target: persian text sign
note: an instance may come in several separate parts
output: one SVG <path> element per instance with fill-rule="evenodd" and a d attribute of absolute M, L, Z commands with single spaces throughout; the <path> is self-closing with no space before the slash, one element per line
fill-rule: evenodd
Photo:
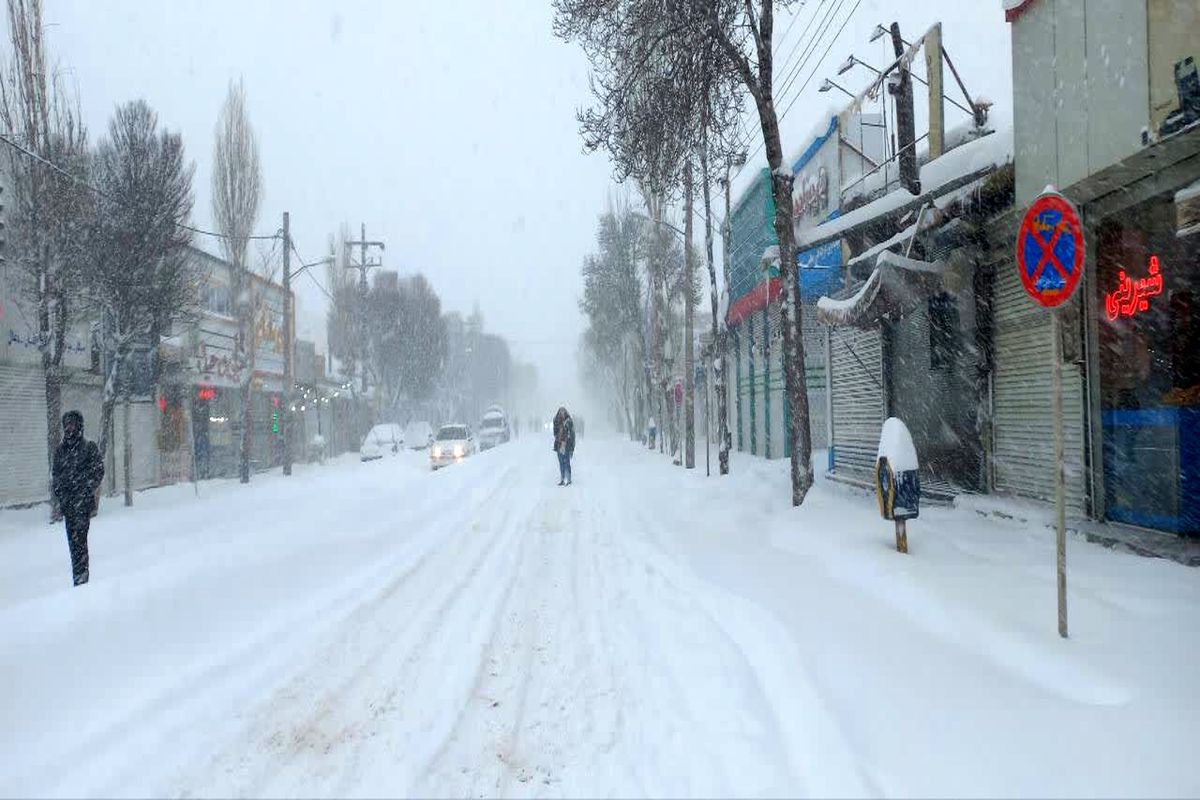
<path fill-rule="evenodd" d="M 1080 217 L 1074 207 L 1066 198 L 1054 191 L 1047 191 L 1038 197 L 1026 212 L 1017 236 L 1016 257 L 1019 275 L 1024 289 L 1035 302 L 1046 308 L 1055 308 L 1070 299 L 1078 285 L 1084 269 L 1085 245 Z"/>

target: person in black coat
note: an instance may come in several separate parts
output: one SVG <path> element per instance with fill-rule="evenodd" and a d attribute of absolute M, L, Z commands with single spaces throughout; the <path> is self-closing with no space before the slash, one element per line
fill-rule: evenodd
<path fill-rule="evenodd" d="M 570 461 L 575 447 L 575 437 L 574 422 L 564 407 L 560 407 L 554 419 L 553 429 L 554 433 L 554 449 L 557 454 L 560 468 L 560 486 L 571 484 L 571 465 Z"/>
<path fill-rule="evenodd" d="M 97 504 L 97 490 L 104 476 L 104 466 L 97 445 L 83 438 L 83 416 L 77 411 L 68 411 L 62 418 L 63 438 L 54 455 L 52 473 L 52 493 L 64 518 L 73 571 L 74 585 L 79 586 L 89 580 L 88 536 L 91 516 Z"/>

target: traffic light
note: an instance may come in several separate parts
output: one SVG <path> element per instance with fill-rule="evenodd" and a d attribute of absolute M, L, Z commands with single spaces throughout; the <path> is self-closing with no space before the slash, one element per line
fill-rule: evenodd
<path fill-rule="evenodd" d="M 276 434 L 280 434 L 279 409 L 279 400 L 278 396 L 272 396 L 272 432 Z"/>

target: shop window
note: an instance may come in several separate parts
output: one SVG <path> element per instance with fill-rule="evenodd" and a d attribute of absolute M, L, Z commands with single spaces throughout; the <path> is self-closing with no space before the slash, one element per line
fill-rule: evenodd
<path fill-rule="evenodd" d="M 953 369 L 957 358 L 960 323 L 960 317 L 955 298 L 949 294 L 944 292 L 930 298 L 928 311 L 929 321 L 929 337 L 930 369 L 937 371 L 948 371 Z"/>

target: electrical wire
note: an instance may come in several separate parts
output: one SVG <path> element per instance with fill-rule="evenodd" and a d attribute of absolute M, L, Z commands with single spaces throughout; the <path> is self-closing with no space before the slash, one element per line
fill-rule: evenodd
<path fill-rule="evenodd" d="M 330 292 L 318 281 L 311 271 L 305 269 L 304 272 L 323 294 L 332 302 L 334 298 Z M 293 239 L 290 243 L 292 251 L 300 262 L 303 267 L 306 263 L 296 247 Z"/>
<path fill-rule="evenodd" d="M 48 167 L 77 184 L 114 203 L 122 204 L 104 191 L 73 174 L 49 160 L 29 150 L 5 135 L 0 134 L 0 141 L 8 145 L 22 154 Z M 177 227 L 199 234 L 221 239 L 231 239 L 227 235 L 199 228 L 180 222 L 175 222 Z M 249 240 L 270 240 L 279 238 L 279 233 L 270 235 L 262 234 L 251 235 L 245 238 Z"/>
<path fill-rule="evenodd" d="M 778 117 L 778 122 L 782 122 L 795 103 L 802 95 L 822 63 L 861 4 L 862 0 L 856 0 L 855 5 L 843 21 L 837 32 L 829 41 L 824 51 L 806 80 L 792 96 L 791 100 Z M 759 144 L 743 165 L 730 179 L 736 178 L 753 160 L 756 155 L 764 149 L 765 141 L 760 140 Z"/>
<path fill-rule="evenodd" d="M 837 32 L 830 41 L 821 57 L 814 66 L 805 82 L 782 113 L 781 119 L 785 116 L 794 104 L 803 93 L 820 67 L 822 63 L 861 4 L 862 0 L 856 0 L 856 3 L 842 23 Z"/>
<path fill-rule="evenodd" d="M 802 70 L 828 29 L 830 20 L 835 18 L 844 6 L 845 0 L 836 0 L 829 7 L 825 15 L 817 26 L 813 36 L 786 74 L 779 82 L 779 90 L 774 94 L 782 98 L 793 84 L 797 75 Z M 810 23 L 816 19 L 817 13 L 814 13 L 813 18 Z"/>

